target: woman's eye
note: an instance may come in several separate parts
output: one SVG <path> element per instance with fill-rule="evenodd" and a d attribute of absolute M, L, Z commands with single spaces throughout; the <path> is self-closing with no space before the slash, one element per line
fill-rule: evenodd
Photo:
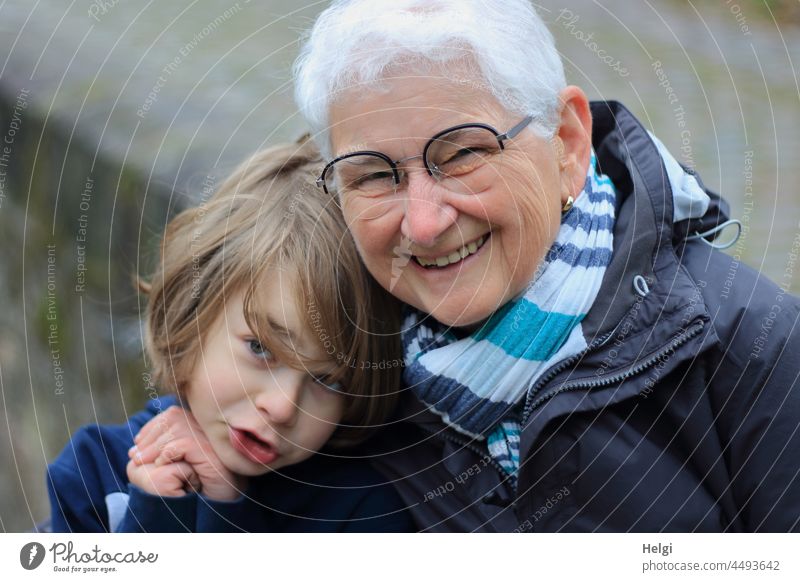
<path fill-rule="evenodd" d="M 471 155 L 474 153 L 479 153 L 481 150 L 477 148 L 462 148 L 455 152 L 455 153 L 449 161 L 457 160 L 464 157 Z"/>
<path fill-rule="evenodd" d="M 393 180 L 394 176 L 391 171 L 384 171 L 382 172 L 373 172 L 360 176 L 353 182 L 353 186 L 373 185 L 377 183 L 389 180 Z"/>
<path fill-rule="evenodd" d="M 273 355 L 260 341 L 253 339 L 250 340 L 248 340 L 248 347 L 252 354 L 261 359 L 268 360 L 273 360 Z"/>
<path fill-rule="evenodd" d="M 481 167 L 489 158 L 495 152 L 489 148 L 478 146 L 472 147 L 463 147 L 455 151 L 444 161 L 435 166 L 441 174 L 447 176 L 458 176 L 466 174 Z"/>
<path fill-rule="evenodd" d="M 448 164 L 461 161 L 473 155 L 478 156 L 483 156 L 487 154 L 487 150 L 479 146 L 473 147 L 464 147 L 456 151 L 445 163 Z"/>

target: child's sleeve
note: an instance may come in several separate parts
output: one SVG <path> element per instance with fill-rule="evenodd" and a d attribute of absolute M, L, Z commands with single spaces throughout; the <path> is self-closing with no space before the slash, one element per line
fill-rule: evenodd
<path fill-rule="evenodd" d="M 171 405 L 174 399 L 169 397 L 148 403 L 147 409 L 135 414 L 125 424 L 108 426 L 92 425 L 79 429 L 64 449 L 47 469 L 46 482 L 51 509 L 52 532 L 107 532 L 116 531 L 127 510 L 130 494 L 126 469 L 128 461 L 127 451 L 133 444 L 133 438 L 145 423 L 163 409 Z M 156 512 L 163 511 L 163 502 Z"/>
<path fill-rule="evenodd" d="M 209 499 L 195 493 L 191 493 L 180 497 L 162 497 L 150 494 L 130 484 L 127 508 L 119 526 L 114 531 L 122 533 L 135 532 L 196 532 L 200 533 L 211 532 L 215 533 L 253 531 L 257 524 L 257 512 L 246 496 L 233 501 L 218 501 Z"/>
<path fill-rule="evenodd" d="M 89 426 L 79 430 L 47 470 L 47 485 L 51 508 L 51 519 L 53 532 L 110 532 L 108 514 L 105 502 L 106 495 L 127 490 L 126 476 L 120 472 L 118 453 L 119 434 L 104 439 L 103 430 L 100 426 Z"/>
<path fill-rule="evenodd" d="M 198 496 L 194 492 L 178 497 L 163 497 L 148 493 L 133 484 L 129 484 L 127 498 L 120 522 L 115 526 L 113 531 L 117 533 L 135 533 L 144 532 L 177 533 L 198 531 L 196 527 L 196 516 L 198 504 Z"/>

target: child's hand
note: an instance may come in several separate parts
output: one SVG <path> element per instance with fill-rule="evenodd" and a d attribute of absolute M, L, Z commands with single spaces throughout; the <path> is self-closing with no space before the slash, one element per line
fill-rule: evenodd
<path fill-rule="evenodd" d="M 150 420 L 135 437 L 135 445 L 129 452 L 130 461 L 127 468 L 128 476 L 131 482 L 150 493 L 165 496 L 180 496 L 191 490 L 196 490 L 211 499 L 227 501 L 238 498 L 245 484 L 245 478 L 230 472 L 220 461 L 202 429 L 189 411 L 178 406 L 173 406 Z"/>
<path fill-rule="evenodd" d="M 132 460 L 127 464 L 127 474 L 130 483 L 151 494 L 163 497 L 177 497 L 182 496 L 191 491 L 200 491 L 201 487 L 199 479 L 192 466 L 184 462 L 175 463 L 159 466 L 152 464 L 138 464 Z"/>

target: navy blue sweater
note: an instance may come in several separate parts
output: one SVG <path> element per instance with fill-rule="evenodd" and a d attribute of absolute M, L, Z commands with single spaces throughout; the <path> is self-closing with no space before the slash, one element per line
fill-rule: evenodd
<path fill-rule="evenodd" d="M 172 396 L 150 401 L 145 410 L 134 415 L 125 424 L 113 426 L 92 425 L 81 428 L 49 468 L 47 482 L 51 505 L 52 531 L 57 532 L 406 532 L 415 530 L 409 514 L 393 487 L 371 468 L 367 461 L 328 457 L 318 454 L 301 463 L 251 479 L 247 491 L 238 500 L 229 502 L 211 500 L 193 492 L 179 498 L 150 495 L 127 481 L 128 448 L 133 447 L 133 438 L 150 419 L 176 402 Z"/>

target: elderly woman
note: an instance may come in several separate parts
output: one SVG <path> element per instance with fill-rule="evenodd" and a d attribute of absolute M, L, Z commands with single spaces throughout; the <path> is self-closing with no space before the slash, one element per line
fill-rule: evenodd
<path fill-rule="evenodd" d="M 589 103 L 580 88 L 567 85 L 554 40 L 527 0 L 356 0 L 335 2 L 319 17 L 296 64 L 296 98 L 328 160 L 317 184 L 338 199 L 366 267 L 381 284 L 407 306 L 403 329 L 405 403 L 397 422 L 385 434 L 390 445 L 378 461 L 411 508 L 421 529 L 441 531 L 781 531 L 797 529 L 800 518 L 800 423 L 798 299 L 714 248 L 714 234 L 728 222 L 727 205 L 674 159 L 619 102 Z"/>

